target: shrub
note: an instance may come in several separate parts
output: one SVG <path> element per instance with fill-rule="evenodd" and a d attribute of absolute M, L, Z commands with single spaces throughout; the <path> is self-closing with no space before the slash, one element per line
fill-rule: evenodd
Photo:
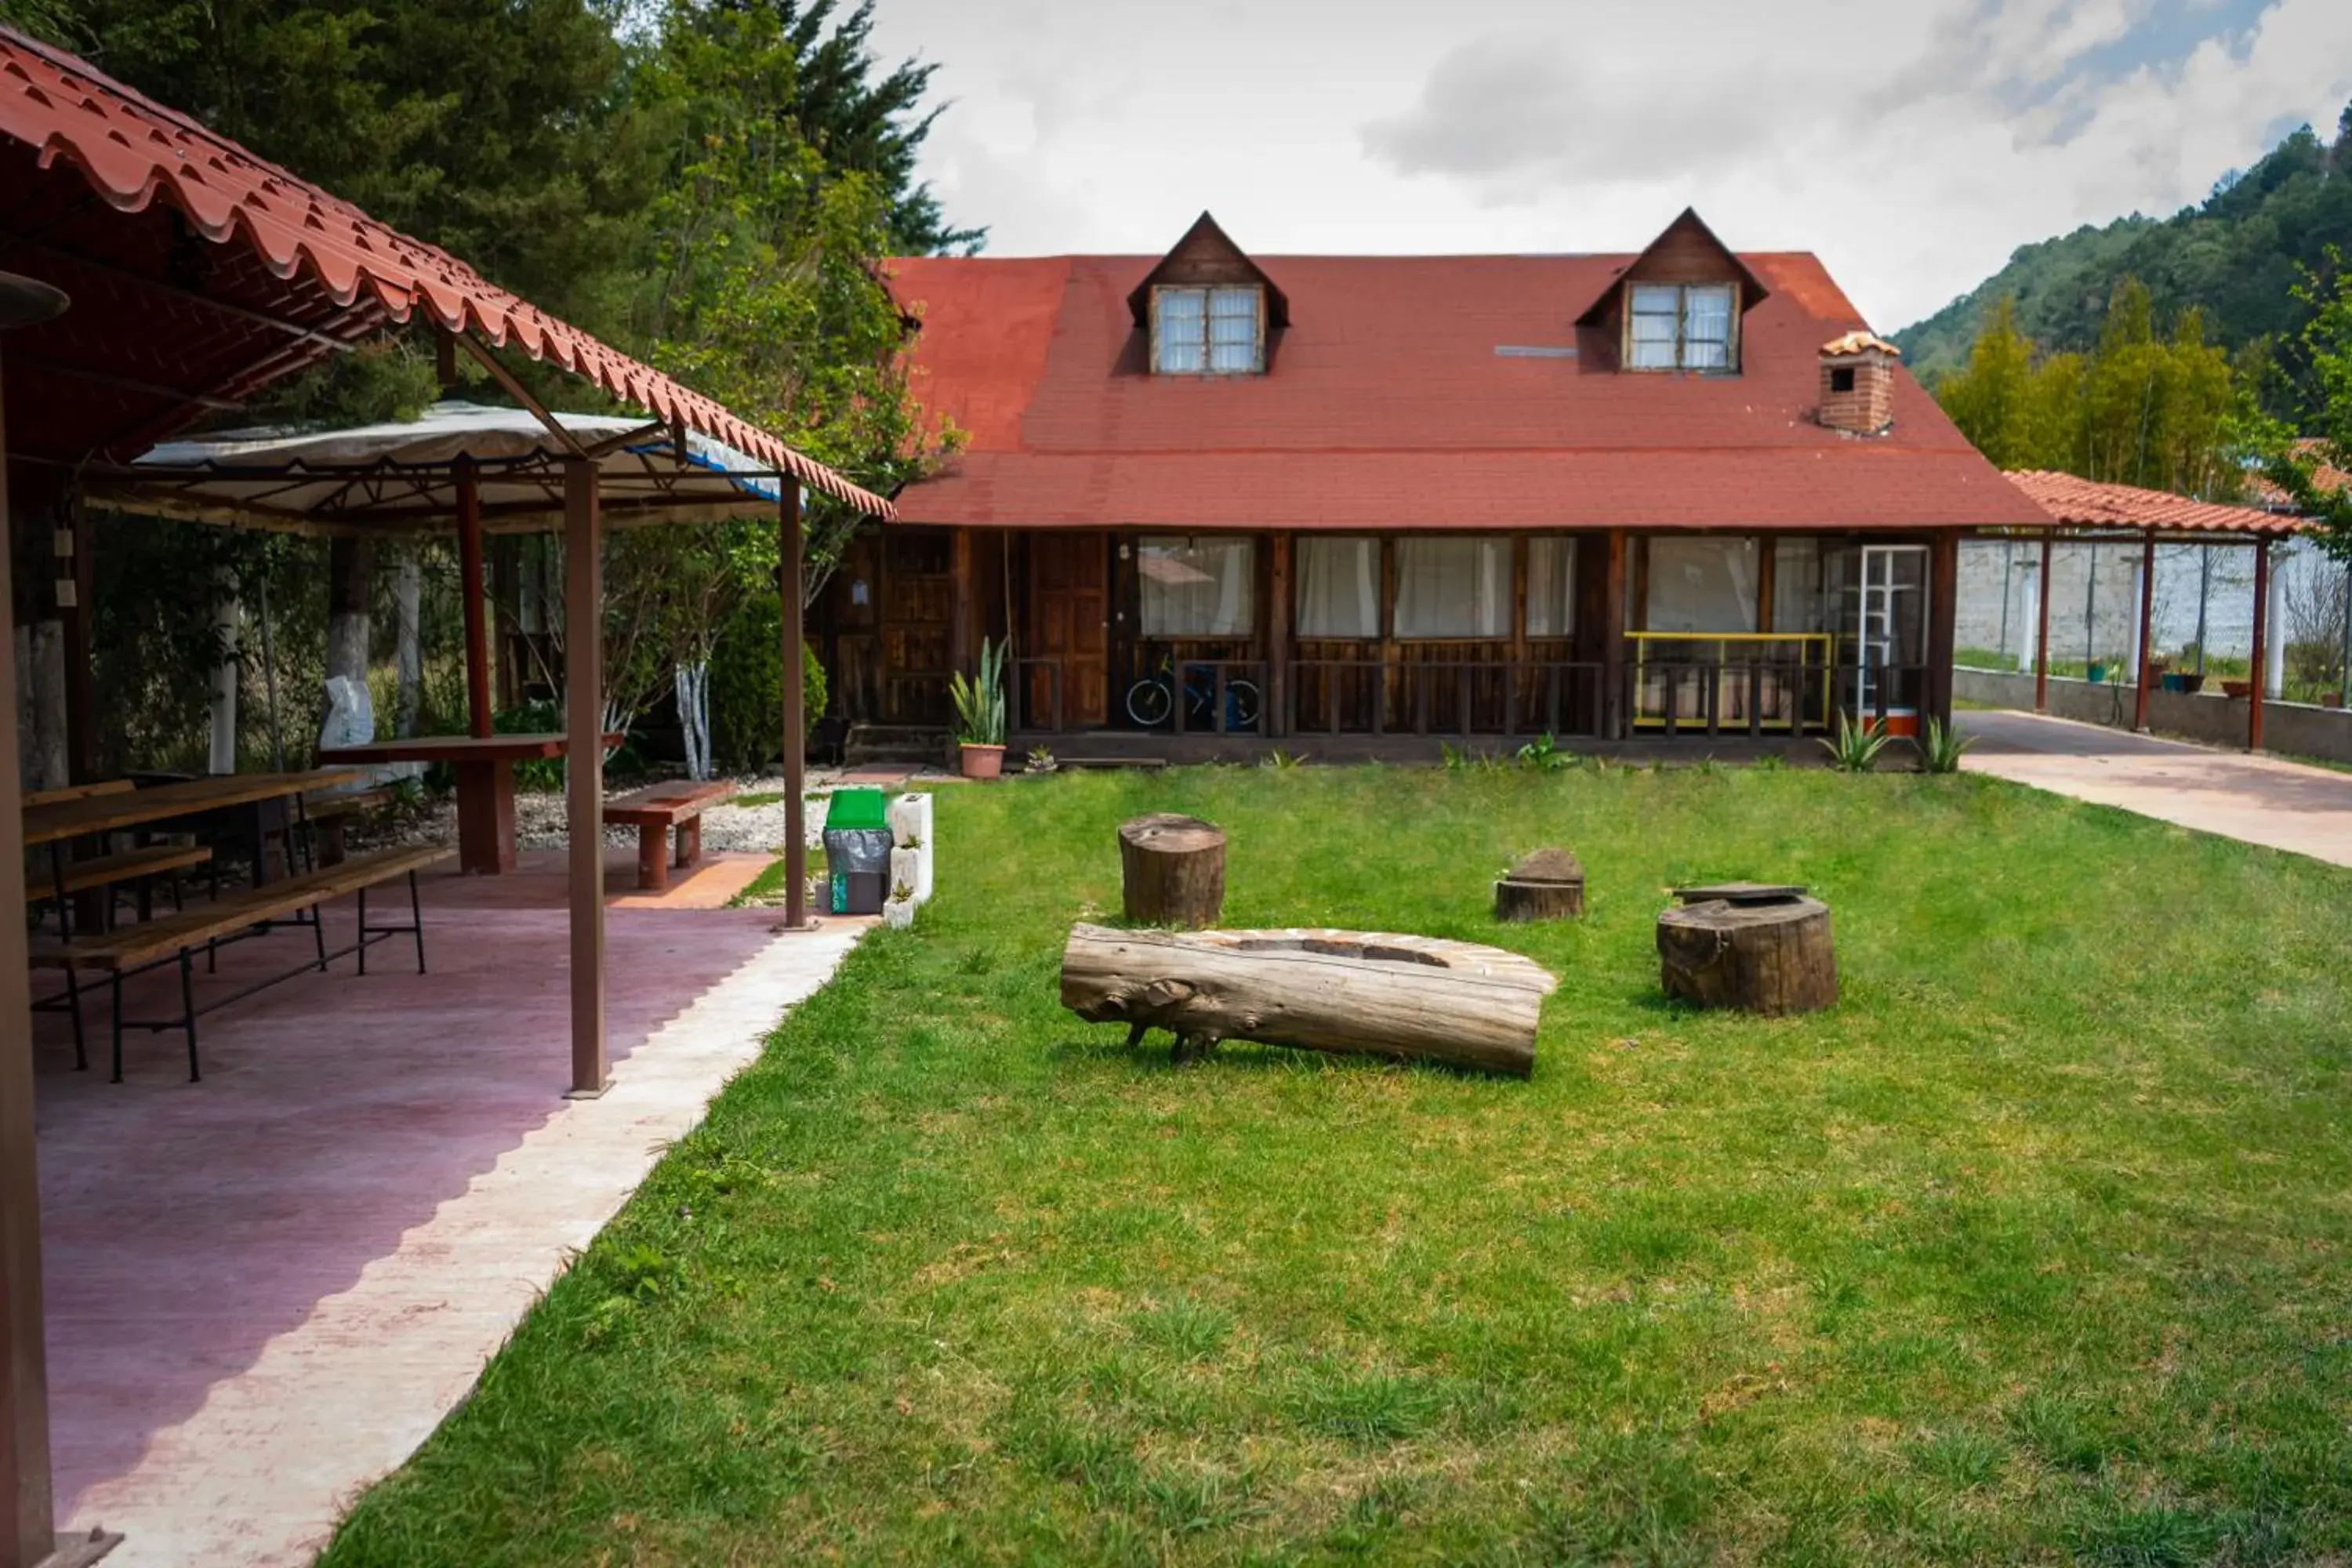
<path fill-rule="evenodd" d="M 772 598 L 762 595 L 747 603 L 722 628 L 709 664 L 709 687 L 713 763 L 723 772 L 747 772 L 781 757 L 781 629 L 778 606 Z M 814 650 L 804 647 L 803 687 L 806 719 L 811 727 L 824 713 L 829 697 L 827 676 Z"/>

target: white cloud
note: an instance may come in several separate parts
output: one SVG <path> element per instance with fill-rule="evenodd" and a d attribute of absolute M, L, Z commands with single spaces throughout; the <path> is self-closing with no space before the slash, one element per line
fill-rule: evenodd
<path fill-rule="evenodd" d="M 924 165 L 956 222 L 990 224 L 992 254 L 1162 249 L 1205 207 L 1255 252 L 1623 249 L 1640 246 L 1681 206 L 1693 204 L 1735 246 L 1817 249 L 1874 324 L 1893 328 L 1931 310 L 1999 266 L 2015 245 L 2136 210 L 2164 213 L 2200 197 L 2217 174 L 2257 158 L 2282 116 L 2331 127 L 2352 89 L 2352 6 L 2340 0 L 1584 0 L 1571 7 L 1533 0 L 1279 0 L 1184 5 L 1156 0 L 887 0 L 877 32 L 882 48 L 939 61 L 938 90 L 950 99 Z"/>

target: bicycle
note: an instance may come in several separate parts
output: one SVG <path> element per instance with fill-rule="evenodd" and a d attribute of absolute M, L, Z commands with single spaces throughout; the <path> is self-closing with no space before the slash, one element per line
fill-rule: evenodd
<path fill-rule="evenodd" d="M 1170 724 L 1175 708 L 1175 672 L 1173 659 L 1163 658 L 1156 671 L 1133 682 L 1125 697 L 1128 715 L 1139 727 L 1149 730 Z M 1213 666 L 1187 664 L 1182 678 L 1187 730 L 1211 731 L 1216 728 L 1216 682 Z M 1255 731 L 1262 708 L 1259 688 L 1244 678 L 1230 678 L 1224 684 L 1224 732 Z"/>

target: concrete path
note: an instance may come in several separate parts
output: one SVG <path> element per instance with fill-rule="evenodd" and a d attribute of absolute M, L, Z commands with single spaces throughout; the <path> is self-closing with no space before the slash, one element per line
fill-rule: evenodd
<path fill-rule="evenodd" d="M 626 1201 L 669 1142 L 697 1125 L 716 1090 L 753 1058 L 781 1015 L 827 982 L 869 921 L 830 921 L 813 934 L 770 935 L 770 911 L 615 909 L 610 920 L 614 972 L 652 980 L 614 987 L 614 1087 L 595 1101 L 559 1100 L 562 916 L 553 911 L 450 909 L 461 898 L 512 897 L 521 876 L 428 888 L 428 940 L 438 944 L 434 973 L 309 976 L 222 1014 L 200 1086 L 177 1081 L 173 1043 L 142 1047 L 127 1085 L 63 1069 L 47 1077 L 41 1131 L 63 1506 L 77 1531 L 101 1524 L 126 1536 L 109 1568 L 307 1564 L 353 1497 L 410 1456 L 460 1399 L 538 1297 Z M 50 1039 L 45 1057 L 61 1069 L 67 1047 Z M 483 1005 L 486 987 L 510 999 L 505 1008 Z"/>
<path fill-rule="evenodd" d="M 2094 803 L 2111 805 L 2192 828 L 2352 867 L 2352 773 L 2129 733 L 2116 729 L 2008 710 L 1983 710 L 1959 714 L 1959 726 L 1978 740 L 1965 759 L 1966 768 Z"/>

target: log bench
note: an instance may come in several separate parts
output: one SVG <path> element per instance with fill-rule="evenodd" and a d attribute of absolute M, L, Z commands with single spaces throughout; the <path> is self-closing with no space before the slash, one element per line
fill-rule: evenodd
<path fill-rule="evenodd" d="M 660 891 L 667 888 L 671 866 L 685 869 L 699 862 L 701 852 L 699 817 L 704 809 L 734 795 L 735 785 L 725 781 L 662 784 L 606 801 L 602 811 L 604 824 L 636 826 L 639 833 L 637 887 L 643 890 Z M 671 859 L 667 835 L 675 828 L 675 858 Z"/>
<path fill-rule="evenodd" d="M 157 1032 L 176 1028 L 185 1032 L 191 1081 L 200 1081 L 196 1017 L 307 972 L 325 972 L 332 959 L 356 953 L 359 972 L 364 974 L 368 946 L 403 934 L 413 937 L 419 973 L 425 969 L 416 872 L 447 857 L 444 847 L 425 846 L 387 850 L 232 892 L 197 909 L 109 931 L 33 945 L 29 956 L 35 967 L 60 969 L 67 977 L 66 999 L 73 1016 L 77 1068 L 87 1068 L 78 976 L 87 972 L 105 975 L 112 1004 L 112 1082 L 122 1081 L 122 1031 L 132 1026 Z M 314 935 L 314 956 L 310 961 L 198 1006 L 194 996 L 194 954 L 285 923 L 308 926 Z M 125 1018 L 121 985 L 127 976 L 174 962 L 180 973 L 181 1011 L 176 1016 L 153 1021 Z M 372 926 L 367 919 L 367 889 L 405 878 L 412 916 L 406 925 Z M 359 902 L 354 942 L 330 952 L 320 909 L 330 900 L 355 894 Z"/>

